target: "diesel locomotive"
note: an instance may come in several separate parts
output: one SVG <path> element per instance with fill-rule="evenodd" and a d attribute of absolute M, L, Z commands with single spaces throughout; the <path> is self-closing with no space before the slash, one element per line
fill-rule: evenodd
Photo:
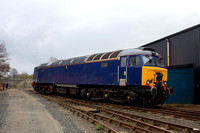
<path fill-rule="evenodd" d="M 174 90 L 167 87 L 167 70 L 164 65 L 163 58 L 153 49 L 149 48 L 139 47 L 140 48 L 121 50 L 110 52 L 101 53 L 85 56 L 71 58 L 64 60 L 59 60 L 49 63 L 45 63 L 38 66 L 34 68 L 33 82 L 32 85 L 35 91 L 39 92 L 54 93 L 63 93 L 67 95 L 79 97 L 84 98 L 88 98 L 94 100 L 107 99 L 112 100 L 118 102 L 130 102 L 136 105 L 152 105 L 163 104 L 168 97 L 168 96 L 173 94 Z"/>

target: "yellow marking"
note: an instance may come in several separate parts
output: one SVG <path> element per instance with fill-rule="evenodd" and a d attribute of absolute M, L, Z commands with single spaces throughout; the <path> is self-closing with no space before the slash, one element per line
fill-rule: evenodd
<path fill-rule="evenodd" d="M 87 93 L 87 96 L 89 96 L 89 93 Z"/>
<path fill-rule="evenodd" d="M 130 99 L 130 96 L 127 96 L 127 99 Z"/>
<path fill-rule="evenodd" d="M 146 84 L 147 80 L 151 81 L 152 79 L 152 83 L 149 84 L 149 86 L 153 86 L 154 84 L 155 81 L 156 83 L 156 72 L 162 73 L 163 75 L 163 79 L 161 80 L 166 81 L 167 81 L 167 69 L 163 68 L 157 67 L 143 66 L 142 69 L 142 77 L 141 81 L 142 79 L 141 85 L 148 85 Z"/>
<path fill-rule="evenodd" d="M 126 75 L 126 71 L 124 71 L 124 75 Z"/>
<path fill-rule="evenodd" d="M 109 95 L 105 94 L 105 98 L 106 97 Z"/>

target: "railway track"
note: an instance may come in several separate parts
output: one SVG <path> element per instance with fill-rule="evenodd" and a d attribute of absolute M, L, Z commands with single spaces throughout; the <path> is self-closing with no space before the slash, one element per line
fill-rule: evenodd
<path fill-rule="evenodd" d="M 100 104 L 100 106 L 94 105 L 87 101 L 80 100 L 76 99 L 71 100 L 71 99 L 66 100 L 69 102 L 75 103 L 77 104 L 76 100 L 78 100 L 78 105 L 80 101 L 81 106 L 83 103 L 83 105 L 95 108 L 104 112 L 108 112 L 109 114 L 109 111 L 114 112 L 115 112 L 124 116 L 126 116 L 130 118 L 136 119 L 144 122 L 150 123 L 154 125 L 163 127 L 169 130 L 175 130 L 183 132 L 200 132 L 200 130 L 198 129 L 196 129 L 192 127 L 179 125 L 180 124 L 175 124 L 167 122 L 154 119 L 148 118 L 149 117 L 140 116 L 128 113 L 121 111 L 117 111 L 112 109 L 106 108 L 102 108 L 105 107 L 107 105 L 108 107 L 108 105 L 103 103 L 104 104 L 102 107 L 102 103 L 100 103 L 98 102 L 97 104 Z M 96 101 L 95 103 L 96 105 Z"/>
<path fill-rule="evenodd" d="M 129 129 L 129 132 L 138 132 L 153 133 L 153 131 L 140 127 L 136 125 L 132 125 L 124 122 L 122 121 L 117 120 L 113 118 L 96 113 L 88 111 L 85 110 L 80 108 L 80 106 L 76 107 L 72 105 L 68 104 L 66 104 L 66 102 L 61 100 L 60 102 L 57 97 L 56 99 L 55 99 L 50 96 L 40 95 L 41 96 L 45 98 L 62 106 L 63 107 L 68 109 L 77 115 L 83 118 L 88 120 L 94 124 L 98 124 L 102 125 L 105 131 L 110 133 L 111 132 L 116 133 L 123 132 L 125 131 L 118 131 L 113 128 L 113 126 L 109 126 L 108 124 L 105 124 L 105 121 L 109 123 L 117 125 L 119 127 L 121 127 Z M 101 122 L 102 121 L 104 122 Z"/>
<path fill-rule="evenodd" d="M 182 118 L 190 120 L 199 121 L 200 121 L 200 111 L 196 110 L 190 110 L 182 108 L 183 109 L 178 108 L 164 107 L 159 107 L 149 108 L 133 107 L 127 107 L 121 106 L 121 108 L 127 108 L 133 110 L 145 112 L 157 113 L 165 115 L 169 115 L 174 117 L 177 118 Z"/>
<path fill-rule="evenodd" d="M 119 132 L 114 129 L 103 122 L 101 121 L 106 121 L 106 123 L 110 123 L 116 125 L 120 127 L 125 128 L 132 132 L 162 132 L 166 133 L 173 132 L 191 132 L 191 133 L 195 132 L 199 132 L 199 130 L 194 128 L 180 125 L 162 121 L 149 118 L 128 113 L 122 111 L 118 111 L 111 109 L 108 108 L 104 106 L 96 104 L 97 105 L 92 104 L 87 101 L 85 101 L 77 99 L 71 99 L 63 97 L 57 96 L 47 95 L 43 95 L 39 94 L 52 102 L 55 102 L 66 108 L 67 108 L 73 112 L 76 112 L 76 114 L 84 118 L 88 119 L 94 123 L 103 125 L 103 126 L 107 132 Z M 83 106 L 96 109 L 100 112 L 98 113 L 92 112 L 81 109 L 80 106 Z M 72 105 L 77 105 L 75 106 Z"/>
<path fill-rule="evenodd" d="M 200 121 L 200 111 L 194 110 L 190 110 L 182 108 L 183 109 L 177 108 L 166 107 L 163 107 L 159 108 L 155 108 L 151 109 L 153 113 L 154 112 L 160 112 L 164 111 L 166 115 L 167 114 L 172 115 L 179 118 L 183 118 L 187 119 L 192 120 Z"/>
<path fill-rule="evenodd" d="M 141 107 L 128 106 L 115 104 L 109 104 L 109 106 L 112 106 L 116 108 L 126 109 L 136 111 L 145 112 L 149 112 L 157 114 L 162 114 L 166 116 L 171 116 L 177 118 L 182 118 L 190 120 L 199 121 L 200 121 L 200 108 L 199 110 L 197 109 L 189 109 L 183 108 L 167 107 L 153 107 L 149 108 Z M 104 106 L 108 105 L 108 103 L 104 104 L 106 103 L 100 102 L 96 102 L 94 103 L 102 106 Z M 82 101 L 87 103 L 89 101 Z"/>
<path fill-rule="evenodd" d="M 161 107 L 159 108 L 170 110 L 175 110 L 182 111 L 183 113 L 183 111 L 188 113 L 189 114 L 193 115 L 200 116 L 200 108 L 198 108 L 194 109 L 196 108 L 192 109 L 181 107 Z"/>

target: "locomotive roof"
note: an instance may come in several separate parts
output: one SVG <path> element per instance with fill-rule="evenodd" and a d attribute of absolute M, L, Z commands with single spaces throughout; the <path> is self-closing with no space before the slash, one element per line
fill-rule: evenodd
<path fill-rule="evenodd" d="M 53 62 L 41 64 L 41 65 L 37 67 L 45 67 L 58 66 L 62 66 L 72 64 L 78 64 L 88 62 L 103 61 L 116 59 L 121 56 L 134 55 L 152 55 L 153 52 L 156 54 L 154 55 L 161 56 L 157 53 L 155 53 L 155 50 L 148 48 L 139 47 L 139 48 L 130 49 L 122 50 L 113 51 L 111 52 L 99 53 L 91 55 L 78 57 L 66 59 L 67 60 L 58 60 Z"/>
<path fill-rule="evenodd" d="M 140 48 L 129 49 L 123 50 L 119 55 L 119 56 L 134 55 L 152 55 L 153 52 L 156 56 L 162 57 L 157 53 L 156 53 L 154 49 L 149 48 L 139 47 Z"/>

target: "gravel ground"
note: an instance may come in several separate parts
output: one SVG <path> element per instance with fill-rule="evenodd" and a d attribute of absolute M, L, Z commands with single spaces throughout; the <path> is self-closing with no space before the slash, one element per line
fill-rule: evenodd
<path fill-rule="evenodd" d="M 8 106 L 8 101 L 7 103 L 8 99 L 8 93 L 5 91 L 0 91 L 0 133 L 1 131 L 1 130 L 4 125 L 4 123 L 6 119 L 6 117 L 8 113 L 7 114 Z"/>
<path fill-rule="evenodd" d="M 60 123 L 61 126 L 62 124 L 63 132 L 66 133 L 82 133 L 81 129 L 78 128 L 74 122 L 73 117 L 69 111 L 63 109 L 62 107 L 55 103 L 49 101 L 41 97 L 39 97 L 33 94 L 29 93 L 27 93 L 33 96 L 38 98 L 38 101 L 42 103 L 46 109 L 52 116 L 52 117 Z"/>
<path fill-rule="evenodd" d="M 39 102 L 46 106 L 45 107 L 48 111 L 53 117 L 55 119 L 61 124 L 63 128 L 65 133 L 82 133 L 102 133 L 106 132 L 102 130 L 96 130 L 96 125 L 92 124 L 86 120 L 79 117 L 75 115 L 71 112 L 66 109 L 64 109 L 59 105 L 55 103 L 51 102 L 46 99 L 36 95 L 29 91 L 30 90 L 32 90 L 33 89 L 29 89 L 28 91 L 25 91 L 29 94 L 33 96 L 38 98 Z M 80 129 L 77 129 L 78 128 Z"/>
<path fill-rule="evenodd" d="M 195 121 L 187 120 L 179 118 L 175 118 L 172 116 L 165 116 L 161 114 L 154 114 L 147 112 L 148 113 L 143 112 L 135 111 L 128 109 L 122 109 L 116 108 L 113 106 L 108 107 L 114 109 L 115 109 L 119 111 L 123 111 L 125 112 L 134 114 L 147 117 L 149 118 L 153 118 L 159 120 L 165 121 L 167 122 L 179 124 L 187 126 L 191 126 L 191 127 L 200 129 L 200 121 Z M 97 126 L 90 124 L 84 124 L 89 122 L 83 120 L 78 117 L 74 117 L 75 121 L 76 124 L 80 126 L 77 126 L 81 128 L 83 132 L 89 132 L 93 133 L 94 132 L 99 132 L 95 130 L 95 127 Z"/>
<path fill-rule="evenodd" d="M 15 131 L 16 132 L 28 132 L 28 131 L 33 133 L 38 132 L 48 132 L 81 133 L 100 133 L 104 132 L 103 130 L 97 131 L 96 129 L 96 125 L 91 124 L 90 122 L 72 114 L 71 112 L 63 108 L 59 105 L 55 103 L 49 101 L 39 96 L 38 96 L 27 90 L 14 89 L 10 89 L 5 91 L 0 91 L 0 133 L 6 133 Z M 132 111 L 127 109 L 123 109 L 114 108 L 117 110 L 126 112 L 143 116 L 156 119 L 170 122 L 188 126 L 191 126 L 195 128 L 200 128 L 200 122 L 181 119 L 179 118 L 174 118 L 171 116 L 165 116 L 157 114 L 146 113 L 142 112 Z M 52 121 L 54 122 L 49 124 L 44 124 L 37 123 L 43 116 L 44 118 L 46 114 L 48 119 L 52 119 L 48 121 Z M 33 113 L 34 111 L 36 112 L 46 112 L 38 117 L 38 116 Z M 25 125 L 22 129 L 18 128 L 16 123 L 20 123 L 17 125 Z M 31 111 L 22 113 L 21 110 L 24 110 L 25 107 L 25 111 Z M 113 109 L 115 109 L 111 106 L 107 106 Z M 57 131 L 56 129 L 52 126 L 56 126 Z M 45 123 L 49 123 L 46 120 Z M 12 129 L 18 129 L 16 130 L 10 130 Z M 45 128 L 45 131 L 41 130 Z M 27 127 L 27 125 L 30 126 L 32 127 Z M 15 117 L 19 115 L 20 117 Z M 41 126 L 46 126 L 44 127 Z"/>
<path fill-rule="evenodd" d="M 5 101 L 8 105 L 6 112 L 7 113 L 5 117 L 4 118 L 3 124 L 1 128 L 1 132 L 4 133 L 11 133 L 15 132 L 19 133 L 23 132 L 27 133 L 30 132 L 34 133 L 38 132 L 49 133 L 61 133 L 63 132 L 62 127 L 59 123 L 59 122 L 54 119 L 53 118 L 47 111 L 41 103 L 35 98 L 22 91 L 15 89 L 10 89 L 6 91 L 8 94 L 6 98 L 7 100 Z"/>
<path fill-rule="evenodd" d="M 36 133 L 40 132 L 45 133 L 56 133 L 54 132 L 63 133 L 61 132 L 68 133 L 92 133 L 96 132 L 99 133 L 103 131 L 96 131 L 95 127 L 97 127 L 95 125 L 91 124 L 85 120 L 81 119 L 78 117 L 72 115 L 72 113 L 64 109 L 60 106 L 45 99 L 33 94 L 30 92 L 26 90 L 12 89 L 11 89 L 4 91 L 0 91 L 0 133 L 9 133 L 14 132 L 19 133 L 17 132 L 30 133 Z"/>

